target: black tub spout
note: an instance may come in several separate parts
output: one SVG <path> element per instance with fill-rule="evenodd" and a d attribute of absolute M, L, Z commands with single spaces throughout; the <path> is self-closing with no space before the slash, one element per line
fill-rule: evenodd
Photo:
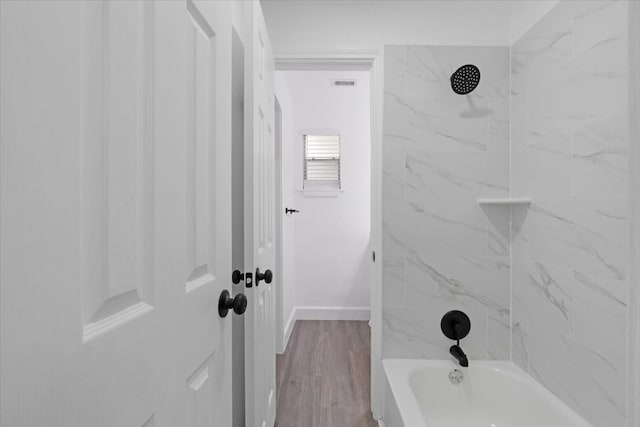
<path fill-rule="evenodd" d="M 459 345 L 454 345 L 450 347 L 450 353 L 458 362 L 462 367 L 468 367 L 468 359 L 466 355 L 462 349 Z"/>

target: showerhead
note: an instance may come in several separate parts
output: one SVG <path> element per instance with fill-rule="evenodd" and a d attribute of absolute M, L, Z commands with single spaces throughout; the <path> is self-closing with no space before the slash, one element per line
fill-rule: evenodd
<path fill-rule="evenodd" d="M 456 94 L 465 95 L 471 93 L 478 86 L 480 79 L 480 70 L 474 65 L 468 64 L 460 67 L 450 77 L 452 89 Z"/>

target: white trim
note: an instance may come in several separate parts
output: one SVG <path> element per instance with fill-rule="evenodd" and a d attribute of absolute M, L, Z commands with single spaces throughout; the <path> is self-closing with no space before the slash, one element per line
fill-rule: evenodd
<path fill-rule="evenodd" d="M 378 426 L 381 427 L 386 427 L 386 426 L 383 420 L 381 419 L 376 420 L 378 421 Z"/>
<path fill-rule="evenodd" d="M 275 255 L 276 277 L 276 352 L 281 355 L 286 347 L 287 339 L 285 338 L 283 313 L 284 309 L 284 285 L 283 233 L 283 212 L 285 207 L 283 202 L 282 191 L 282 145 L 283 141 L 282 136 L 282 116 L 283 112 L 276 94 L 274 92 L 274 137 L 275 159 L 275 203 L 276 240 Z"/>
<path fill-rule="evenodd" d="M 284 334 L 283 345 L 279 354 L 283 354 L 286 350 L 296 322 L 296 309 L 295 306 L 292 310 L 288 320 L 284 328 Z"/>
<path fill-rule="evenodd" d="M 336 198 L 346 190 L 342 189 L 319 190 L 313 190 L 307 189 L 297 190 L 305 197 L 331 197 Z"/>
<path fill-rule="evenodd" d="M 306 128 L 302 129 L 298 129 L 298 133 L 304 142 L 304 135 L 316 135 L 339 136 L 341 135 L 341 129 L 311 129 Z"/>
<path fill-rule="evenodd" d="M 370 307 L 334 307 L 312 306 L 297 306 L 295 309 L 295 316 L 296 320 L 353 320 L 368 321 L 370 317 Z"/>
<path fill-rule="evenodd" d="M 370 317 L 370 307 L 334 307 L 312 306 L 297 306 L 294 307 L 284 328 L 283 347 L 279 349 L 278 354 L 283 354 L 286 350 L 297 320 L 347 320 L 368 321 Z"/>
<path fill-rule="evenodd" d="M 372 64 L 378 54 L 378 50 L 353 50 L 351 51 L 338 51 L 308 54 L 310 53 L 292 54 L 276 54 L 275 63 L 276 70 L 320 71 L 325 70 L 367 71 L 371 70 Z"/>
<path fill-rule="evenodd" d="M 371 327 L 371 408 L 374 419 L 379 419 L 383 418 L 384 408 L 385 378 L 382 363 L 382 266 L 384 258 L 382 247 L 382 171 L 384 80 L 384 51 L 380 51 L 373 64 L 371 74 L 371 231 L 370 250 L 376 253 L 376 261 L 371 263 L 370 302 L 372 315 L 370 323 Z"/>
<path fill-rule="evenodd" d="M 636 2 L 629 2 L 629 68 L 631 72 L 629 82 L 629 174 L 628 178 L 629 194 L 629 279 L 628 334 L 627 357 L 628 361 L 627 372 L 628 377 L 627 392 L 627 426 L 632 427 L 640 425 L 640 190 L 636 184 L 640 179 L 640 127 L 640 77 L 637 72 L 640 62 L 640 55 L 637 51 L 640 47 L 640 5 Z"/>

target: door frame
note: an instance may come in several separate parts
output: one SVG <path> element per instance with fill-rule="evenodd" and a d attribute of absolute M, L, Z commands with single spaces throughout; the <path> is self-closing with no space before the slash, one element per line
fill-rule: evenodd
<path fill-rule="evenodd" d="M 628 330 L 627 361 L 628 382 L 627 387 L 627 427 L 640 426 L 640 279 L 640 188 L 632 184 L 640 181 L 640 148 L 638 144 L 640 140 L 640 74 L 631 72 L 629 79 L 629 138 L 628 142 L 629 152 L 629 226 L 629 282 Z M 629 70 L 637 70 L 640 66 L 640 15 L 640 5 L 636 2 L 629 2 Z"/>
<path fill-rule="evenodd" d="M 380 420 L 383 414 L 384 375 L 382 365 L 382 244 L 382 212 L 381 208 L 382 184 L 382 124 L 383 102 L 383 49 L 375 50 L 359 50 L 301 54 L 275 54 L 275 71 L 293 70 L 304 71 L 339 70 L 370 71 L 370 83 L 371 169 L 371 214 L 370 250 L 376 254 L 375 261 L 371 263 L 370 295 L 371 359 L 371 408 L 373 419 Z M 277 312 L 282 312 L 282 295 L 276 294 Z M 277 292 L 281 292 L 281 288 L 277 288 Z"/>
<path fill-rule="evenodd" d="M 283 307 L 284 303 L 283 278 L 283 220 L 282 183 L 282 109 L 276 93 L 274 96 L 274 141 L 275 163 L 275 199 L 274 208 L 276 209 L 275 216 L 275 264 L 276 272 L 275 276 L 276 326 L 276 350 L 277 354 L 282 354 L 285 350 L 284 324 Z"/>

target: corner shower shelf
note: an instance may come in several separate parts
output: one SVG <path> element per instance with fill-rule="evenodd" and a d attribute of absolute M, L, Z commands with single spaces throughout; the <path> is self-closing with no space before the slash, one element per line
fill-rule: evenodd
<path fill-rule="evenodd" d="M 532 203 L 532 199 L 530 198 L 480 198 L 482 199 L 477 199 L 477 203 L 480 205 L 528 205 Z"/>

